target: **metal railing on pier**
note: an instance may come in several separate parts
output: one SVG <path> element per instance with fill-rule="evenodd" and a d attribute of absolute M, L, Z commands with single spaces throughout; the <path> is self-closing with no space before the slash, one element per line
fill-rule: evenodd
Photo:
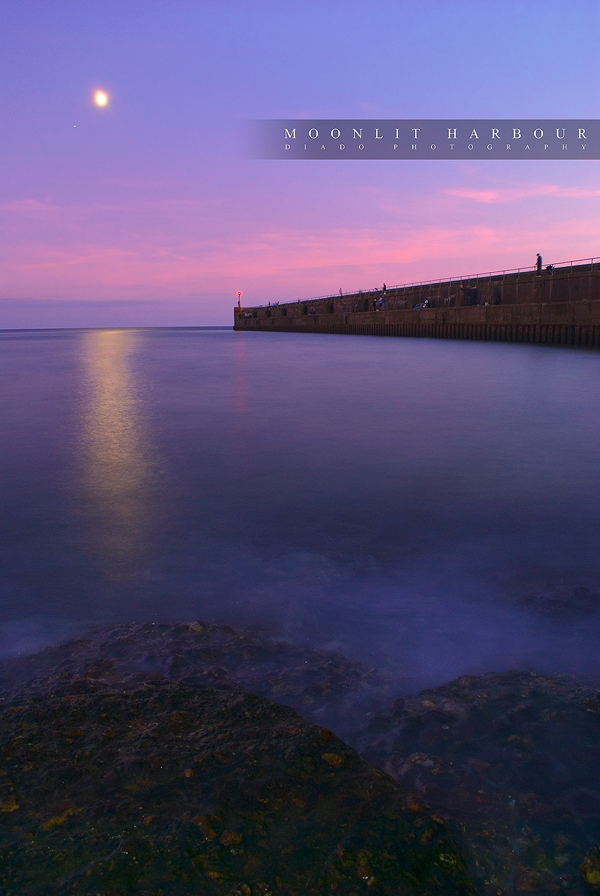
<path fill-rule="evenodd" d="M 454 284 L 459 285 L 498 278 L 508 275 L 525 273 L 534 274 L 538 272 L 534 264 L 512 269 L 504 269 L 446 278 L 416 281 L 386 286 L 386 293 L 429 286 L 447 285 L 449 287 Z M 382 287 L 375 287 L 368 289 L 361 289 L 353 291 L 287 300 L 257 305 L 247 307 L 260 308 L 276 307 L 280 305 L 301 304 L 309 304 L 315 302 L 354 298 L 364 296 L 382 295 Z M 596 262 L 600 262 L 600 257 L 590 257 L 566 261 L 554 262 L 542 269 L 542 273 L 551 273 L 578 265 L 589 265 L 592 272 Z"/>

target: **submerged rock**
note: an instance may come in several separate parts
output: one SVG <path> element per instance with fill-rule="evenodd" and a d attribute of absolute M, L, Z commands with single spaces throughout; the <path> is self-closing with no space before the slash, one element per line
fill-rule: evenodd
<path fill-rule="evenodd" d="M 533 893 L 543 896 L 560 893 L 585 894 L 600 883 L 600 862 L 594 849 L 600 842 L 600 693 L 567 678 L 554 678 L 523 672 L 464 676 L 450 683 L 395 702 L 388 713 L 373 714 L 369 721 L 351 741 L 360 754 L 420 796 L 450 825 L 462 843 L 472 877 L 487 896 Z"/>
<path fill-rule="evenodd" d="M 551 617 L 563 617 L 589 615 L 600 611 L 600 594 L 593 592 L 585 586 L 571 587 L 566 587 L 549 584 L 539 591 L 532 591 L 520 598 L 519 603 L 524 607 L 540 615 Z"/>
<path fill-rule="evenodd" d="M 387 775 L 375 769 L 329 731 L 305 722 L 294 710 L 253 695 L 200 688 L 160 676 L 119 689 L 115 683 L 64 672 L 17 694 L 0 699 L 0 892 L 15 896 L 75 893 L 120 896 L 212 896 L 291 896 L 380 894 L 384 896 L 474 896 L 462 860 L 441 819 Z"/>

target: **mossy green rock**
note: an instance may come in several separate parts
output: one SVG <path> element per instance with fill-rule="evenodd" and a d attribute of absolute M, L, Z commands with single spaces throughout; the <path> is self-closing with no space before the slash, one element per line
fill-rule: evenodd
<path fill-rule="evenodd" d="M 337 894 L 383 894 L 409 896 L 473 894 L 461 857 L 441 820 L 386 774 L 375 769 L 329 731 L 306 722 L 291 709 L 254 695 L 210 690 L 159 677 L 121 688 L 79 674 L 51 678 L 45 693 L 40 683 L 0 702 L 0 892 L 14 896 L 74 893 L 98 896 L 184 896 L 190 894 L 235 896 Z"/>

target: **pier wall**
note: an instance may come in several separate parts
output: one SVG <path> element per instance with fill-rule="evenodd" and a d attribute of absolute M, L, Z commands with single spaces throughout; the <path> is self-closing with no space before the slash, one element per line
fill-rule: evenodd
<path fill-rule="evenodd" d="M 385 293 L 379 290 L 250 308 L 235 308 L 234 329 L 249 331 L 274 331 L 464 339 L 596 346 L 600 345 L 600 263 L 564 267 L 539 273 L 532 271 L 388 289 Z M 430 307 L 413 309 L 427 301 Z"/>

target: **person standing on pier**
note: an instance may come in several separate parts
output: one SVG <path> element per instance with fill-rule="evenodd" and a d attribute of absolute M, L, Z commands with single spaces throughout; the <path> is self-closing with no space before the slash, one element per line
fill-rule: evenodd
<path fill-rule="evenodd" d="M 538 252 L 536 260 L 536 264 L 537 272 L 541 273 L 542 269 L 542 257 Z"/>

